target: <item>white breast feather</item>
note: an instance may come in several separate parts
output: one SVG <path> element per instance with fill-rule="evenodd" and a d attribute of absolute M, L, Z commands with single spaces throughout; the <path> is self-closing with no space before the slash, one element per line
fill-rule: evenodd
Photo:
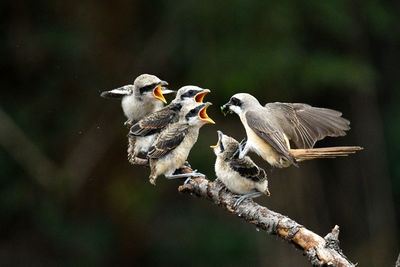
<path fill-rule="evenodd" d="M 215 171 L 217 176 L 225 185 L 231 192 L 238 194 L 247 194 L 253 192 L 256 188 L 256 184 L 252 181 L 241 176 L 240 174 L 229 167 L 227 162 L 222 159 L 218 157 L 217 158 L 215 166 Z"/>
<path fill-rule="evenodd" d="M 188 134 L 185 136 L 183 141 L 172 151 L 164 157 L 157 160 L 157 176 L 162 174 L 167 175 L 172 175 L 175 171 L 175 170 L 180 168 L 184 163 L 186 161 L 191 149 L 197 140 L 198 139 L 199 129 L 190 129 Z"/>

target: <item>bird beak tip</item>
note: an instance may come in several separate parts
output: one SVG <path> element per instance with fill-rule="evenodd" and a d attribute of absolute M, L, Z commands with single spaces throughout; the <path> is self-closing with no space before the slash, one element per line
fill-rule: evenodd
<path fill-rule="evenodd" d="M 157 99 L 161 101 L 165 104 L 167 104 L 167 102 L 164 96 L 163 97 L 163 93 L 161 89 L 161 85 L 160 85 L 155 88 L 154 88 L 153 92 L 153 96 Z"/>

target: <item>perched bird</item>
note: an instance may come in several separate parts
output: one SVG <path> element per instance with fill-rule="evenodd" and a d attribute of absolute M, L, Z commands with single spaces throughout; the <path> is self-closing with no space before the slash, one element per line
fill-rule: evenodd
<path fill-rule="evenodd" d="M 215 123 L 206 113 L 207 108 L 212 104 L 208 102 L 206 103 L 191 103 L 184 106 L 180 112 L 180 118 L 178 122 L 169 125 L 161 131 L 147 153 L 150 163 L 151 173 L 149 177 L 151 183 L 155 185 L 156 178 L 163 173 L 167 179 L 173 179 L 178 178 L 204 176 L 203 174 L 195 172 L 191 173 L 173 175 L 176 169 L 179 169 L 185 162 L 191 149 L 197 140 L 199 133 L 199 129 L 204 125 L 208 123 Z"/>
<path fill-rule="evenodd" d="M 341 117 L 342 113 L 334 110 L 323 108 L 317 108 L 306 104 L 294 103 L 268 103 L 263 107 L 254 96 L 246 93 L 239 93 L 231 97 L 230 101 L 220 108 L 225 113 L 234 112 L 239 116 L 247 134 L 247 142 L 242 142 L 239 148 L 239 158 L 243 158 L 249 151 L 254 151 L 271 165 L 279 168 L 295 165 L 300 161 L 318 158 L 332 158 L 338 156 L 346 156 L 364 148 L 357 146 L 332 147 L 322 148 L 313 148 L 314 144 L 327 136 L 335 137 L 346 135 L 345 131 L 350 130 L 349 121 Z M 299 149 L 291 149 L 291 141 L 295 146 Z"/>
<path fill-rule="evenodd" d="M 239 143 L 233 138 L 223 134 L 221 131 L 218 131 L 218 141 L 216 145 L 210 147 L 213 149 L 216 156 L 215 171 L 218 179 L 233 193 L 243 195 L 235 202 L 234 207 L 241 203 L 244 199 L 252 197 L 252 198 L 260 196 L 264 194 L 269 196 L 268 183 L 266 172 L 261 168 L 259 168 L 247 155 L 240 160 L 236 152 L 239 148 Z"/>
<path fill-rule="evenodd" d="M 133 84 L 126 85 L 122 87 L 107 91 L 102 92 L 101 96 L 105 98 L 114 98 L 121 99 L 121 103 L 124 114 L 128 119 L 126 123 L 138 121 L 146 115 L 162 108 L 164 103 L 167 103 L 163 94 L 173 93 L 174 91 L 164 88 L 168 83 L 159 79 L 159 78 L 153 75 L 143 74 L 136 78 Z"/>
<path fill-rule="evenodd" d="M 169 124 L 176 123 L 179 119 L 179 113 L 185 104 L 197 102 L 202 103 L 205 95 L 211 91 L 209 89 L 205 89 L 195 86 L 184 86 L 178 90 L 175 99 L 170 104 L 159 110 L 149 114 L 144 117 L 132 126 L 128 135 L 136 138 L 136 141 L 133 154 L 131 157 L 135 157 L 140 152 L 146 154 L 158 133 Z"/>

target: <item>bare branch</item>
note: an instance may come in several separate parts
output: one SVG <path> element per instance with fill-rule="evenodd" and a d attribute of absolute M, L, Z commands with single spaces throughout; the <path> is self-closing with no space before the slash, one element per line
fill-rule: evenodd
<path fill-rule="evenodd" d="M 339 242 L 338 238 L 339 232 L 339 226 L 335 226 L 332 231 L 323 238 L 288 217 L 273 211 L 256 203 L 249 199 L 245 200 L 235 208 L 234 204 L 239 196 L 230 192 L 218 179 L 214 183 L 204 178 L 195 178 L 190 180 L 185 184 L 179 187 L 180 192 L 193 194 L 199 197 L 207 199 L 224 208 L 231 213 L 235 214 L 239 217 L 272 235 L 276 235 L 288 241 L 304 252 L 310 262 L 315 266 L 355 266 L 344 255 L 339 247 Z M 190 170 L 185 170 L 185 172 L 190 172 Z"/>

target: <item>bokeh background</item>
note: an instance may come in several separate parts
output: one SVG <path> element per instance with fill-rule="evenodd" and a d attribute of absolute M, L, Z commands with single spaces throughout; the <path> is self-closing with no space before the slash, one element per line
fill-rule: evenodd
<path fill-rule="evenodd" d="M 278 238 L 266 234 L 209 202 L 178 193 L 177 188 L 182 181 L 168 181 L 160 177 L 156 187 L 148 184 L 148 169 L 129 165 L 126 159 L 127 130 L 121 125 L 125 120 L 118 101 L 99 98 L 99 92 L 131 83 L 140 73 L 152 73 L 169 82 L 172 90 L 191 83 L 213 91 L 205 99 L 215 104 L 208 112 L 218 124 L 204 126 L 189 159 L 193 167 L 213 178 L 215 157 L 209 147 L 217 141 L 217 128 L 241 140 L 245 133 L 236 115 L 223 118 L 218 108 L 236 92 L 253 93 L 263 103 L 274 101 L 299 102 L 340 110 L 352 123 L 352 130 L 344 138 L 328 138 L 316 145 L 362 145 L 366 150 L 346 158 L 305 162 L 300 168 L 270 169 L 266 163 L 257 161 L 268 170 L 271 196 L 259 198 L 255 201 L 290 217 L 324 237 L 336 223 L 341 227 L 341 247 L 350 260 L 364 266 L 393 266 L 399 252 L 400 198 L 400 141 L 399 74 L 400 66 L 399 2 L 371 0 L 359 1 L 332 0 L 216 1 L 135 1 L 117 0 L 106 2 L 90 1 L 1 1 L 1 17 L 0 178 L 0 266 L 107 266 L 112 265 L 267 266 L 309 266 L 301 252 Z"/>

